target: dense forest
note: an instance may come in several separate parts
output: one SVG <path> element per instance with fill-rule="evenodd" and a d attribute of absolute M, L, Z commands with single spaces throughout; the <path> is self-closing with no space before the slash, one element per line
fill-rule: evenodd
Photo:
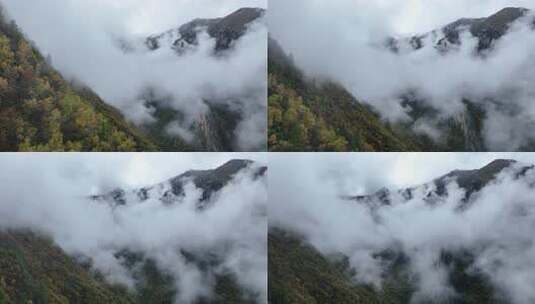
<path fill-rule="evenodd" d="M 9 20 L 2 11 L 0 18 L 0 151 L 151 151 L 157 149 L 154 145 L 125 120 L 117 110 L 106 104 L 89 88 L 68 82 L 52 67 L 51 58 L 45 58 L 33 44 L 27 40 L 14 22 Z"/>

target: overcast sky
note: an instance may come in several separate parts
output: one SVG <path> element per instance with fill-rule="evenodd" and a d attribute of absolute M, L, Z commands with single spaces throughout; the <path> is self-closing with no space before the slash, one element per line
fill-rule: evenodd
<path fill-rule="evenodd" d="M 380 28 L 399 34 L 421 33 L 432 30 L 461 18 L 475 18 L 488 16 L 505 7 L 517 7 L 535 8 L 535 3 L 528 0 L 452 0 L 448 1 L 436 0 L 379 0 L 375 1 L 357 0 L 339 0 L 335 2 L 330 2 L 319 0 L 298 0 L 289 2 L 282 0 L 271 0 L 269 4 L 269 13 L 270 31 L 276 38 L 285 40 L 292 35 L 291 33 L 306 25 L 310 18 L 315 18 L 317 22 L 328 21 L 333 30 L 339 30 L 341 26 L 357 25 L 361 27 Z M 300 20 L 298 25 L 294 20 Z"/>
<path fill-rule="evenodd" d="M 127 33 L 144 35 L 158 33 L 175 27 L 199 17 L 214 18 L 226 15 L 242 7 L 261 7 L 266 8 L 267 4 L 266 0 L 160 0 L 149 1 L 141 0 L 79 0 L 75 1 L 65 0 L 35 0 L 31 1 L 1 0 L 0 2 L 5 6 L 9 13 L 34 40 L 40 37 L 49 37 L 54 34 L 50 32 L 48 22 L 53 23 L 59 21 L 43 18 L 35 18 L 40 15 L 46 17 L 55 16 L 63 19 L 65 13 L 73 14 L 78 22 L 70 26 L 90 25 L 97 29 L 102 29 L 108 31 L 122 30 Z"/>

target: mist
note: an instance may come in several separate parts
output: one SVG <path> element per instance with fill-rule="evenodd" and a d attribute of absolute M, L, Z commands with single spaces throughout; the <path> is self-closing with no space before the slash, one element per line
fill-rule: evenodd
<path fill-rule="evenodd" d="M 205 34 L 200 39 L 199 47 L 179 57 L 171 48 L 163 48 L 151 53 L 144 45 L 144 39 L 151 35 L 174 29 L 196 18 L 215 18 L 225 16 L 244 6 L 266 7 L 266 1 L 224 1 L 204 0 L 200 1 L 182 0 L 177 1 L 161 0 L 151 2 L 132 0 L 116 2 L 100 0 L 96 1 L 40 0 L 30 2 L 22 1 L 1 0 L 8 14 L 45 55 L 51 55 L 53 66 L 69 79 L 77 79 L 94 90 L 108 103 L 120 109 L 130 121 L 140 125 L 152 122 L 154 109 L 144 106 L 141 94 L 148 88 L 155 90 L 159 96 L 168 97 L 168 106 L 185 114 L 184 122 L 169 125 L 170 134 L 179 135 L 186 141 L 192 142 L 191 125 L 207 112 L 206 100 L 228 104 L 243 115 L 236 132 L 235 149 L 248 151 L 261 149 L 265 144 L 266 124 L 266 63 L 267 59 L 266 44 L 267 30 L 263 21 L 256 22 L 249 27 L 247 34 L 234 45 L 234 49 L 223 56 L 213 56 L 214 39 Z M 127 44 L 131 51 L 126 53 L 118 46 L 122 43 Z"/>
<path fill-rule="evenodd" d="M 504 37 L 493 44 L 493 50 L 484 56 L 475 56 L 474 51 L 477 41 L 469 32 L 461 36 L 461 46 L 445 54 L 436 51 L 435 44 L 440 37 L 427 39 L 422 49 L 410 52 L 403 49 L 397 54 L 385 47 L 386 40 L 392 37 L 400 39 L 430 32 L 462 18 L 477 18 L 490 16 L 505 7 L 518 6 L 533 9 L 535 5 L 528 1 L 379 1 L 373 2 L 344 0 L 333 3 L 318 1 L 295 1 L 290 4 L 280 0 L 271 1 L 268 16 L 270 33 L 294 59 L 296 64 L 310 77 L 337 81 L 350 91 L 356 98 L 373 106 L 385 120 L 394 122 L 411 120 L 408 114 L 409 108 L 401 106 L 401 97 L 410 92 L 415 94 L 427 105 L 439 111 L 439 119 L 453 118 L 462 121 L 464 107 L 463 100 L 467 99 L 483 108 L 487 113 L 483 134 L 485 147 L 492 151 L 520 150 L 534 138 L 526 130 L 530 130 L 534 123 L 533 92 L 531 84 L 535 80 L 533 54 L 535 47 L 535 35 L 527 23 L 533 20 L 527 17 L 519 19 Z M 415 122 L 415 131 L 426 134 L 440 143 L 444 141 L 444 137 L 434 122 L 424 119 Z M 299 24 L 293 22 L 298 18 Z"/>
<path fill-rule="evenodd" d="M 523 178 L 515 179 L 522 166 L 531 165 L 535 159 L 533 154 L 441 154 L 441 163 L 434 161 L 436 156 L 428 156 L 424 154 L 378 154 L 374 156 L 363 154 L 321 155 L 318 159 L 304 156 L 298 158 L 287 154 L 272 157 L 270 161 L 270 189 L 269 195 L 270 227 L 279 227 L 302 236 L 325 256 L 345 255 L 356 272 L 354 279 L 356 283 L 368 284 L 379 290 L 383 287 L 387 266 L 376 254 L 388 249 L 399 250 L 409 257 L 409 277 L 413 278 L 416 289 L 412 299 L 413 304 L 434 299 L 448 301 L 458 296 L 448 280 L 449 267 L 439 262 L 443 251 L 460 252 L 467 250 L 475 255 L 475 262 L 469 271 L 481 274 L 491 283 L 497 293 L 516 304 L 532 303 L 535 299 L 535 292 L 530 288 L 535 282 L 535 268 L 532 263 L 535 253 L 532 234 L 535 221 L 534 189 L 535 171 L 529 169 Z M 433 183 L 425 184 L 455 169 L 474 169 L 482 167 L 496 158 L 517 158 L 520 162 L 504 170 L 493 182 L 471 197 L 467 208 L 461 212 L 459 208 L 465 193 L 453 180 L 447 186 L 447 194 L 432 205 L 426 202 L 427 195 L 435 187 Z M 405 201 L 401 196 L 391 195 L 391 206 L 384 206 L 372 211 L 366 205 L 342 199 L 341 195 L 358 195 L 371 194 L 383 187 L 395 190 L 419 185 L 411 200 Z M 402 174 L 406 172 L 423 172 L 419 175 Z M 285 174 L 289 167 L 293 175 Z M 340 173 L 333 179 L 333 171 Z"/>
<path fill-rule="evenodd" d="M 0 208 L 0 229 L 29 229 L 48 236 L 70 255 L 90 259 L 93 269 L 103 274 L 108 282 L 126 285 L 135 292 L 136 281 L 132 273 L 115 254 L 125 249 L 134 252 L 142 252 L 146 258 L 154 260 L 159 270 L 172 276 L 176 283 L 177 295 L 176 303 L 192 303 L 201 296 L 211 298 L 216 275 L 230 275 L 247 295 L 258 303 L 267 303 L 267 247 L 266 243 L 267 223 L 266 206 L 267 194 L 266 183 L 261 179 L 252 180 L 254 166 L 238 174 L 231 183 L 211 198 L 211 206 L 200 213 L 195 206 L 202 192 L 191 183 L 185 186 L 185 194 L 179 203 L 167 205 L 154 197 L 142 203 L 131 202 L 124 206 L 113 208 L 89 199 L 88 195 L 104 193 L 114 187 L 125 187 L 130 190 L 142 182 L 145 187 L 160 182 L 192 169 L 211 169 L 221 165 L 232 157 L 248 156 L 259 161 L 255 166 L 264 162 L 262 155 L 207 154 L 203 156 L 190 154 L 113 154 L 94 156 L 75 154 L 30 155 L 24 157 L 14 154 L 0 158 L 4 172 L 0 178 L 4 196 Z M 201 257 L 211 255 L 221 262 L 207 273 L 181 255 L 182 250 Z M 124 177 L 139 174 L 135 182 Z"/>

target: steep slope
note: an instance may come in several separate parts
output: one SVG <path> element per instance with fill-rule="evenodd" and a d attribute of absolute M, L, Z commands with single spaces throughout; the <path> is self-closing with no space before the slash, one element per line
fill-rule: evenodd
<path fill-rule="evenodd" d="M 144 97 L 147 106 L 154 109 L 156 122 L 144 125 L 144 129 L 166 150 L 175 150 L 232 151 L 236 150 L 236 137 L 235 132 L 244 114 L 240 109 L 250 101 L 241 99 L 223 101 L 219 100 L 202 100 L 207 108 L 207 112 L 196 118 L 190 130 L 196 137 L 193 143 L 188 144 L 181 138 L 171 134 L 166 130 L 170 123 L 184 120 L 183 114 L 169 106 L 166 101 L 147 93 Z M 145 40 L 145 44 L 148 49 L 153 51 L 163 48 L 173 49 L 179 57 L 189 52 L 194 52 L 198 49 L 200 42 L 198 37 L 202 34 L 206 34 L 215 40 L 213 56 L 222 58 L 233 52 L 235 43 L 247 34 L 248 28 L 264 16 L 266 10 L 259 8 L 242 8 L 224 17 L 211 19 L 196 19 L 177 28 L 158 34 L 150 36 Z"/>
<path fill-rule="evenodd" d="M 269 116 L 269 151 L 406 151 L 433 150 L 431 143 L 424 138 L 418 138 L 412 134 L 403 126 L 392 127 L 382 122 L 380 117 L 367 106 L 361 103 L 342 87 L 334 83 L 307 80 L 291 59 L 274 39 L 270 38 L 268 47 L 269 73 L 268 96 Z"/>
<path fill-rule="evenodd" d="M 0 231 L 0 303 L 59 303 L 136 303 L 133 296 L 128 293 L 125 288 L 117 286 L 110 286 L 95 274 L 90 272 L 87 268 L 69 256 L 45 237 L 36 234 L 28 231 Z"/>
<path fill-rule="evenodd" d="M 300 237 L 280 229 L 274 228 L 269 231 L 268 237 L 269 251 L 269 265 L 268 269 L 269 275 L 269 302 L 273 304 L 307 303 L 339 303 L 350 304 L 355 303 L 378 304 L 403 303 L 408 301 L 406 286 L 396 288 L 392 285 L 385 288 L 383 292 L 379 293 L 370 286 L 353 284 L 347 265 L 342 261 L 337 261 L 323 256 L 315 249 L 304 241 Z"/>
<path fill-rule="evenodd" d="M 53 68 L 50 60 L 44 58 L 37 49 L 21 33 L 14 22 L 9 22 L 3 13 L 0 16 L 0 151 L 151 151 L 156 149 L 155 145 L 127 122 L 117 110 L 106 104 L 88 88 L 81 88 L 68 82 Z"/>

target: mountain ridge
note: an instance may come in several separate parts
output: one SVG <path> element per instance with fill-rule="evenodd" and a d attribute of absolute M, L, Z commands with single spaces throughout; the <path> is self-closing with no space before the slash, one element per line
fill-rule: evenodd
<path fill-rule="evenodd" d="M 367 195 L 349 196 L 342 196 L 343 199 L 365 204 L 373 210 L 376 210 L 382 206 L 391 205 L 394 197 L 400 199 L 404 203 L 414 198 L 415 192 L 420 191 L 424 192 L 424 200 L 430 204 L 434 204 L 437 200 L 447 195 L 447 186 L 454 181 L 465 193 L 464 197 L 458 207 L 462 209 L 468 207 L 468 203 L 471 197 L 490 183 L 504 170 L 513 166 L 519 162 L 509 159 L 497 159 L 478 169 L 468 170 L 454 170 L 448 173 L 423 184 L 412 187 L 394 190 L 383 188 L 372 194 Z M 524 175 L 527 170 L 534 169 L 535 166 L 523 166 L 517 174 L 517 176 Z"/>
<path fill-rule="evenodd" d="M 169 179 L 163 182 L 133 190 L 124 190 L 120 188 L 116 189 L 104 194 L 94 195 L 88 197 L 93 201 L 105 203 L 109 205 L 113 208 L 126 205 L 134 201 L 140 203 L 145 201 L 151 198 L 160 200 L 163 204 L 170 204 L 179 203 L 184 194 L 184 187 L 190 182 L 203 192 L 196 205 L 197 210 L 202 210 L 210 206 L 210 200 L 212 196 L 227 185 L 240 173 L 249 168 L 254 169 L 251 173 L 251 178 L 256 179 L 265 175 L 267 171 L 267 166 L 260 166 L 253 168 L 257 163 L 253 161 L 244 159 L 233 159 L 214 169 L 202 170 L 190 170 Z"/>
<path fill-rule="evenodd" d="M 246 32 L 250 24 L 262 17 L 265 13 L 265 9 L 254 7 L 243 7 L 223 17 L 207 19 L 199 18 L 193 20 L 180 26 L 176 29 L 172 29 L 160 34 L 152 35 L 145 39 L 145 44 L 149 50 L 157 50 L 163 45 L 163 39 L 167 39 L 173 49 L 179 54 L 183 54 L 190 47 L 198 45 L 198 36 L 200 32 L 204 31 L 212 38 L 216 40 L 214 51 L 216 53 L 229 49 L 232 43 L 242 37 Z"/>
<path fill-rule="evenodd" d="M 480 53 L 491 48 L 493 43 L 507 34 L 512 24 L 522 18 L 532 14 L 531 10 L 521 7 L 506 7 L 489 16 L 480 18 L 461 18 L 438 29 L 433 30 L 427 33 L 414 36 L 400 40 L 393 38 L 388 39 L 387 44 L 393 52 L 399 52 L 399 43 L 406 43 L 411 46 L 414 50 L 418 50 L 424 47 L 424 41 L 433 37 L 434 45 L 440 52 L 445 52 L 449 51 L 451 45 L 459 45 L 461 42 L 461 34 L 467 31 L 474 37 L 478 39 L 477 50 Z M 532 28 L 535 28 L 535 18 L 532 19 Z"/>
<path fill-rule="evenodd" d="M 171 123 L 184 121 L 183 113 L 169 106 L 167 101 L 156 97 L 152 94 L 145 94 L 143 97 L 146 107 L 154 110 L 155 123 L 146 124 L 142 127 L 157 140 L 163 146 L 165 150 L 172 151 L 177 148 L 181 150 L 198 150 L 214 152 L 219 151 L 236 151 L 238 145 L 235 133 L 241 120 L 243 120 L 245 115 L 242 110 L 243 104 L 248 102 L 247 98 L 236 98 L 232 100 L 202 100 L 208 111 L 195 119 L 189 130 L 197 136 L 193 142 L 187 143 L 179 136 L 169 133 L 167 129 Z M 197 18 L 174 29 L 169 30 L 163 33 L 152 35 L 146 38 L 144 44 L 149 51 L 154 51 L 164 48 L 170 48 L 179 56 L 195 51 L 199 46 L 199 36 L 203 33 L 216 41 L 211 54 L 219 59 L 223 58 L 233 51 L 234 44 L 246 34 L 252 24 L 264 17 L 265 10 L 261 8 L 249 7 L 243 7 L 223 17 L 209 19 Z"/>

